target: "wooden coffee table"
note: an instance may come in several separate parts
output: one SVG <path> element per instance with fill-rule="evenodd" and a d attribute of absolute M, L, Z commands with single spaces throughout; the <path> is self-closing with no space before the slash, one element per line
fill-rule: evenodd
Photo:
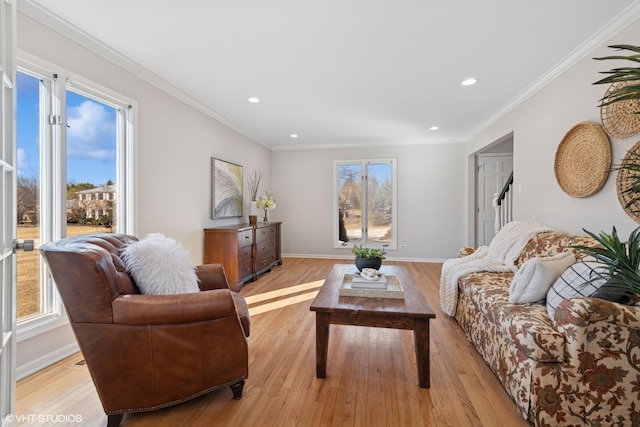
<path fill-rule="evenodd" d="M 316 365 L 318 378 L 326 378 L 327 356 L 330 324 L 349 325 L 414 330 L 414 335 L 419 385 L 422 389 L 430 387 L 429 347 L 429 320 L 436 317 L 406 269 L 401 266 L 383 266 L 380 270 L 388 276 L 396 276 L 404 287 L 405 299 L 372 298 L 368 297 L 349 297 L 339 296 L 339 289 L 342 284 L 344 275 L 358 272 L 354 264 L 336 264 L 322 286 L 309 309 L 316 312 Z"/>

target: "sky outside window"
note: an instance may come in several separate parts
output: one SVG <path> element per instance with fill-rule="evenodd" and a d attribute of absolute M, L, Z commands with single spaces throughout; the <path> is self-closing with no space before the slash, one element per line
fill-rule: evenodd
<path fill-rule="evenodd" d="M 67 113 L 67 183 L 90 183 L 96 186 L 103 186 L 110 180 L 115 183 L 116 167 L 116 110 L 109 106 L 71 91 L 66 91 Z M 18 170 L 19 175 L 39 177 L 39 79 L 19 72 L 17 76 L 18 99 L 17 106 L 18 112 L 17 116 Z"/>

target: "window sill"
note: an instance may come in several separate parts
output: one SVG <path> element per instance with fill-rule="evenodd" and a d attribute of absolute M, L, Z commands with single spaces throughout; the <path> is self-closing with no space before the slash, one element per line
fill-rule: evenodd
<path fill-rule="evenodd" d="M 65 325 L 69 323 L 67 316 L 59 313 L 50 313 L 39 316 L 33 318 L 20 323 L 17 326 L 17 343 L 37 336 Z"/>

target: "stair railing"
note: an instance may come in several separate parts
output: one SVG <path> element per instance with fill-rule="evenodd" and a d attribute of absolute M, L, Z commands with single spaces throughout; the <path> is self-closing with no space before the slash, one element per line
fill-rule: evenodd
<path fill-rule="evenodd" d="M 500 193 L 494 193 L 493 206 L 495 210 L 495 219 L 494 228 L 496 235 L 503 226 L 512 220 L 513 216 L 512 208 L 513 202 L 513 193 L 511 189 L 513 182 L 513 173 L 512 171 Z"/>

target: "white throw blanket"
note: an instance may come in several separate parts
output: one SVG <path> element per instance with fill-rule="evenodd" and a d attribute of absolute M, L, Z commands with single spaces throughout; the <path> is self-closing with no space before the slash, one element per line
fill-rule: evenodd
<path fill-rule="evenodd" d="M 458 279 L 463 275 L 478 271 L 501 272 L 516 271 L 515 262 L 529 240 L 540 232 L 554 231 L 553 229 L 534 222 L 520 221 L 513 221 L 506 224 L 496 235 L 488 246 L 481 246 L 473 253 L 465 257 L 446 260 L 443 264 L 440 285 L 440 297 L 442 310 L 449 316 L 455 315 L 457 305 Z"/>

